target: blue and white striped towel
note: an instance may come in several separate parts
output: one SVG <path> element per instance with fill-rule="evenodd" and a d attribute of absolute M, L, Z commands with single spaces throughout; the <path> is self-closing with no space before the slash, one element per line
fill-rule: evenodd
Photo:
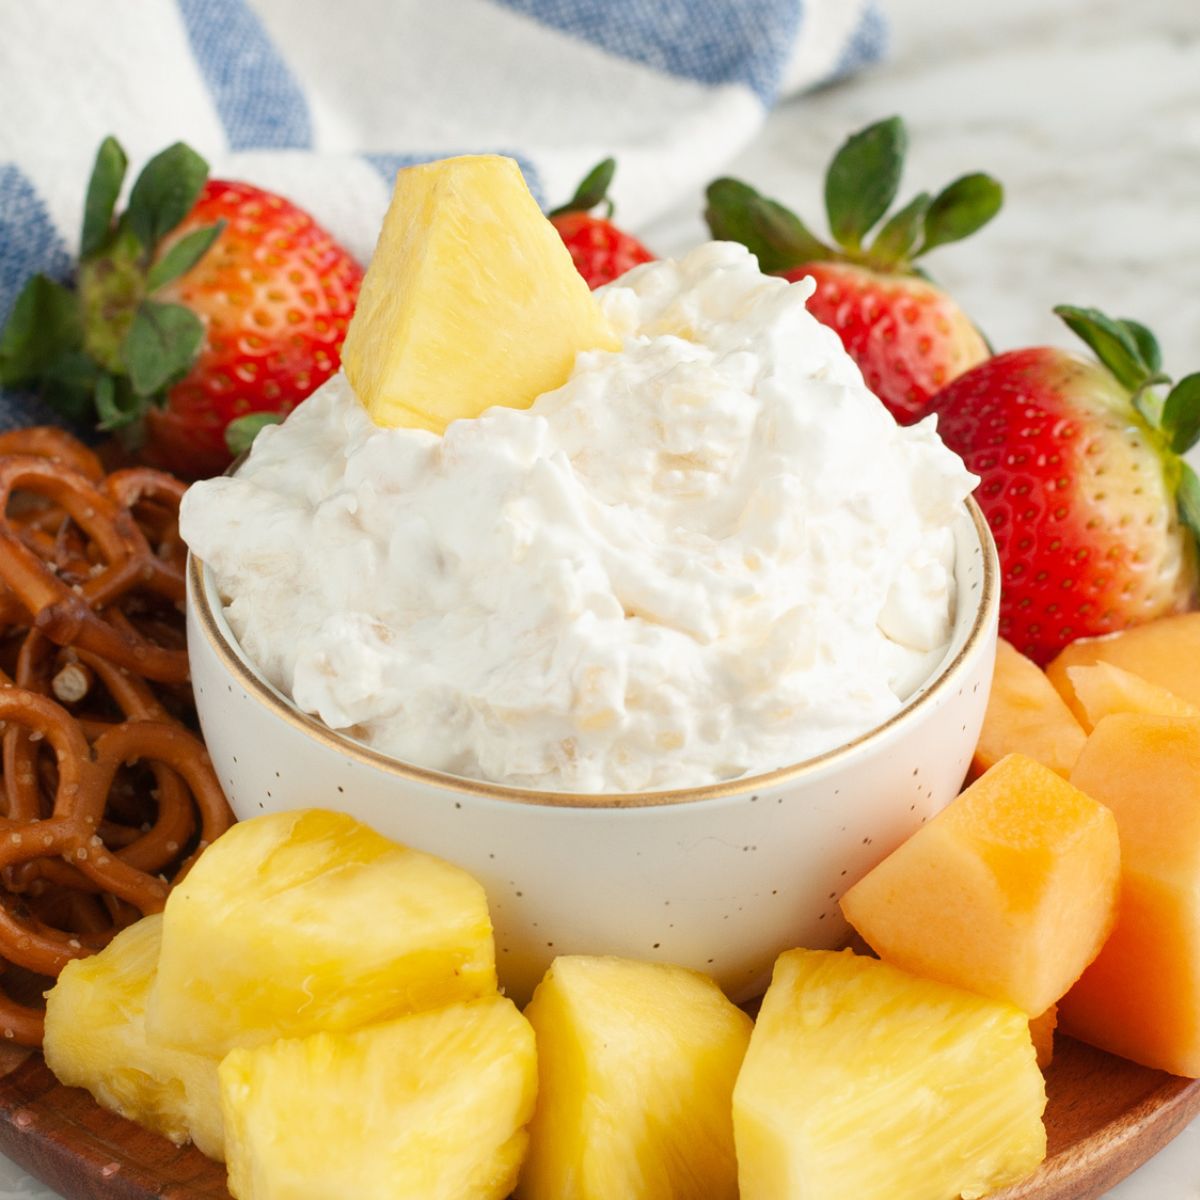
<path fill-rule="evenodd" d="M 173 141 L 184 139 L 207 157 L 216 176 L 245 179 L 284 193 L 308 209 L 364 261 L 369 257 L 398 166 L 458 152 L 497 151 L 516 155 L 539 199 L 559 204 L 593 163 L 612 153 L 620 162 L 614 192 L 622 223 L 635 227 L 703 186 L 756 133 L 769 106 L 784 96 L 845 74 L 881 55 L 885 30 L 872 0 L 106 0 L 29 0 L 4 4 L 0 70 L 0 323 L 26 277 L 35 270 L 66 279 L 77 240 L 86 179 L 95 148 L 109 132 L 121 139 L 134 166 Z M 0 396 L 0 428 L 41 416 L 33 402 Z"/>

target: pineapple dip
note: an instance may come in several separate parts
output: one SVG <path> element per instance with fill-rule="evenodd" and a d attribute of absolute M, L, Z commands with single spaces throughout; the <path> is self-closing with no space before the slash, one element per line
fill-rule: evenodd
<path fill-rule="evenodd" d="M 568 382 L 522 410 L 497 407 L 434 432 L 376 426 L 341 373 L 332 378 L 277 427 L 264 429 L 237 475 L 196 483 L 183 500 L 182 531 L 191 549 L 211 566 L 240 645 L 270 683 L 327 725 L 407 763 L 519 787 L 578 792 L 626 792 L 702 785 L 792 764 L 841 745 L 886 721 L 932 673 L 948 647 L 955 605 L 953 526 L 976 480 L 938 438 L 932 418 L 901 429 L 869 390 L 836 336 L 805 309 L 814 284 L 765 276 L 742 246 L 709 242 L 680 259 L 641 266 L 595 294 L 624 348 L 581 353 Z"/>

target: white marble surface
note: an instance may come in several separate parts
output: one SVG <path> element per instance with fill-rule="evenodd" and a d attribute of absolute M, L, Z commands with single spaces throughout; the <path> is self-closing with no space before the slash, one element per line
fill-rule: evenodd
<path fill-rule="evenodd" d="M 997 349 L 1048 342 L 1071 345 L 1074 339 L 1049 311 L 1057 303 L 1091 304 L 1115 315 L 1139 318 L 1161 336 L 1167 369 L 1181 375 L 1200 366 L 1200 0 L 908 0 L 884 0 L 893 21 L 893 54 L 884 67 L 778 109 L 759 138 L 729 169 L 823 227 L 822 181 L 829 155 L 850 131 L 897 112 L 908 122 L 911 147 L 902 196 L 940 187 L 966 170 L 988 169 L 1006 184 L 1007 202 L 1000 216 L 972 240 L 932 252 L 926 266 L 980 323 Z M 702 234 L 698 204 L 682 207 L 645 231 L 653 248 L 672 252 Z"/>
<path fill-rule="evenodd" d="M 1200 0 L 1008 0 L 1002 5 L 976 0 L 887 0 L 894 26 L 894 50 L 888 66 L 783 107 L 772 116 L 761 136 L 729 169 L 816 220 L 820 213 L 821 173 L 832 150 L 848 132 L 882 116 L 900 112 L 909 123 L 912 144 L 906 192 L 942 185 L 966 170 L 989 169 L 1007 184 L 1006 210 L 977 240 L 932 254 L 928 267 L 980 323 L 998 349 L 1044 342 L 1071 345 L 1072 337 L 1049 312 L 1059 301 L 1094 305 L 1116 315 L 1137 317 L 1160 334 L 1168 369 L 1179 375 L 1200 368 Z M 1200 1200 L 1200 1123 L 1195 1123 L 1162 1153 L 1111 1192 L 1107 1200 Z M 652 247 L 664 253 L 683 248 L 703 235 L 697 199 L 643 231 Z M 0 1158 L 0 1200 L 52 1200 L 54 1194 Z"/>

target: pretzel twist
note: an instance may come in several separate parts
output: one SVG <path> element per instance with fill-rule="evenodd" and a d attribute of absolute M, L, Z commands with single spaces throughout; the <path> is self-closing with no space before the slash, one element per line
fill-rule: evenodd
<path fill-rule="evenodd" d="M 172 715 L 188 677 L 181 625 L 186 549 L 178 533 L 178 510 L 185 486 L 170 476 L 142 467 L 105 474 L 95 454 L 58 429 L 35 429 L 0 435 L 0 626 L 22 633 L 11 676 L 0 670 L 0 885 L 0 1034 L 22 1044 L 38 1045 L 42 1035 L 42 1011 L 15 997 L 20 971 L 53 977 L 70 961 L 96 951 L 137 916 L 162 910 L 172 879 L 185 874 L 197 854 L 234 821 L 201 741 Z"/>
<path fill-rule="evenodd" d="M 131 513 L 94 486 L 90 480 L 46 459 L 24 456 L 0 459 L 0 574 L 33 621 L 34 626 L 59 645 L 77 645 L 157 681 L 179 683 L 189 677 L 186 652 L 162 648 L 127 627 L 118 629 L 98 611 L 115 604 L 130 591 L 141 587 L 176 602 L 184 597 L 181 573 L 154 553 Z M 102 560 L 92 566 L 85 581 L 68 585 L 21 537 L 6 514 L 10 498 L 15 489 L 38 494 L 62 508 L 96 546 Z"/>

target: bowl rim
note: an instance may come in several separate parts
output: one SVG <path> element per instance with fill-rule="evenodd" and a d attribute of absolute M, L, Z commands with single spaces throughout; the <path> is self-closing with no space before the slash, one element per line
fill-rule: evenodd
<path fill-rule="evenodd" d="M 1000 564 L 989 526 L 974 498 L 968 495 L 965 505 L 983 556 L 983 577 L 973 621 L 957 654 L 939 673 L 884 723 L 829 751 L 770 771 L 692 787 L 632 792 L 581 793 L 530 789 L 459 776 L 402 761 L 337 732 L 301 710 L 270 686 L 255 670 L 220 621 L 209 600 L 206 577 L 216 584 L 206 564 L 195 553 L 188 556 L 188 603 L 196 613 L 198 626 L 219 662 L 245 690 L 285 723 L 356 761 L 408 781 L 461 794 L 528 805 L 575 809 L 654 808 L 719 799 L 761 791 L 827 770 L 912 722 L 947 693 L 979 647 L 988 640 L 998 606 Z"/>

